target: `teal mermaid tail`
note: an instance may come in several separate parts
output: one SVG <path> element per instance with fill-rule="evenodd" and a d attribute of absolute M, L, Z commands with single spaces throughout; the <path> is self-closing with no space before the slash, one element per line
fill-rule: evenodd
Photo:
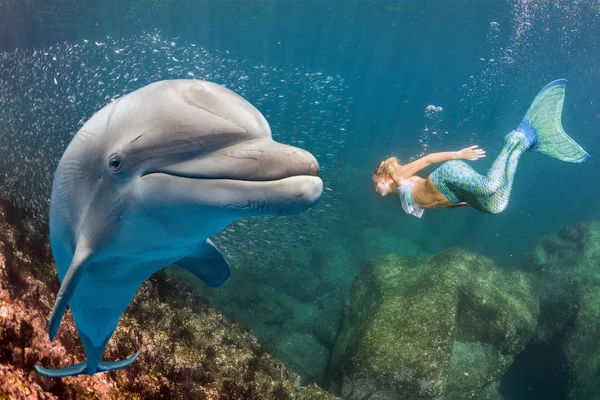
<path fill-rule="evenodd" d="M 524 134 L 530 143 L 529 151 L 535 151 L 565 162 L 574 163 L 580 163 L 589 159 L 590 155 L 565 132 L 562 126 L 561 120 L 567 80 L 561 79 L 551 82 L 541 89 L 533 101 L 523 120 L 515 130 Z"/>
<path fill-rule="evenodd" d="M 491 214 L 497 214 L 503 211 L 508 204 L 518 163 L 521 155 L 528 151 L 536 151 L 565 162 L 580 163 L 589 159 L 590 155 L 586 152 L 571 138 L 564 131 L 561 124 L 561 118 L 566 80 L 562 79 L 551 82 L 542 89 L 535 98 L 520 125 L 506 136 L 503 148 L 486 175 L 481 175 L 476 172 L 466 163 L 460 160 L 452 160 L 443 164 L 431 174 L 431 178 L 434 185 L 448 200 L 455 204 L 465 202 L 478 210 Z"/>

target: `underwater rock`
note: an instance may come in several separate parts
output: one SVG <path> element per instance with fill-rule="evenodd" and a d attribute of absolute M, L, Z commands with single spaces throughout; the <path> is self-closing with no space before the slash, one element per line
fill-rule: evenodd
<path fill-rule="evenodd" d="M 320 382 L 326 369 L 330 354 L 328 350 L 322 345 L 309 333 L 289 332 L 289 335 L 283 335 L 277 339 L 277 346 L 273 351 L 280 359 L 285 360 L 286 364 L 291 370 L 296 371 L 307 381 L 312 382 Z"/>
<path fill-rule="evenodd" d="M 189 287 L 181 280 L 159 272 L 143 284 L 121 321 L 103 356 L 105 360 L 121 359 L 139 349 L 140 355 L 134 364 L 121 370 L 87 376 L 51 379 L 38 374 L 33 367 L 38 363 L 52 368 L 61 367 L 82 361 L 85 356 L 70 313 L 66 314 L 55 341 L 49 342 L 47 331 L 48 317 L 58 285 L 45 235 L 25 230 L 26 216 L 16 219 L 11 226 L 5 219 L 14 219 L 19 212 L 0 204 L 0 398 L 34 398 L 45 399 L 66 398 L 89 399 L 185 399 L 334 399 L 331 395 L 315 386 L 301 387 L 297 376 L 288 372 L 283 363 L 272 356 L 246 328 L 229 320 L 203 303 L 202 299 L 190 293 Z"/>
<path fill-rule="evenodd" d="M 496 394 L 499 380 L 514 358 L 524 347 L 534 333 L 539 312 L 537 300 L 530 277 L 523 272 L 501 270 L 487 257 L 460 250 L 452 249 L 426 259 L 418 259 L 391 254 L 371 261 L 358 273 L 346 306 L 342 329 L 336 342 L 329 372 L 330 387 L 348 400 L 368 398 L 413 400 L 491 398 Z"/>
<path fill-rule="evenodd" d="M 294 273 L 298 273 L 298 280 L 305 282 L 310 279 L 317 283 L 320 293 L 327 290 L 317 277 L 308 270 L 300 271 L 290 260 L 290 264 L 284 268 L 287 272 L 283 273 L 272 268 L 265 269 L 235 269 L 229 281 L 216 290 L 208 288 L 195 277 L 180 268 L 168 268 L 168 274 L 180 277 L 194 287 L 194 291 L 198 296 L 207 298 L 210 305 L 224 314 L 247 327 L 272 354 L 284 363 L 293 372 L 300 375 L 302 385 L 314 382 L 318 384 L 324 381 L 327 365 L 333 345 L 325 346 L 318 337 L 313 337 L 313 317 L 322 310 L 319 301 L 305 301 L 289 293 Z M 340 319 L 343 294 L 336 294 L 341 298 L 328 310 L 339 313 L 332 316 L 335 322 Z M 329 295 L 335 292 L 331 289 Z M 337 331 L 329 334 L 336 335 Z"/>
<path fill-rule="evenodd" d="M 531 272 L 536 278 L 536 287 L 540 300 L 540 313 L 539 326 L 535 339 L 543 344 L 559 348 L 564 355 L 569 381 L 569 399 L 588 400 L 600 399 L 600 387 L 597 380 L 600 375 L 600 343 L 598 339 L 600 335 L 600 222 L 588 222 L 574 225 L 556 233 L 544 236 L 528 253 L 520 267 Z"/>
<path fill-rule="evenodd" d="M 333 348 L 338 333 L 341 326 L 343 312 L 336 307 L 330 307 L 320 312 L 314 316 L 311 322 L 311 330 L 316 339 L 325 346 L 329 348 Z"/>
<path fill-rule="evenodd" d="M 236 303 L 241 311 L 237 317 L 248 327 L 248 323 L 259 322 L 267 326 L 282 326 L 288 320 L 294 318 L 295 313 L 293 305 L 293 300 L 288 298 L 285 294 L 281 294 L 271 287 L 257 280 L 257 298 L 255 302 L 251 303 L 247 303 L 244 298 L 236 297 Z M 225 298 L 221 296 L 219 300 L 224 302 Z M 247 284 L 255 284 L 249 280 Z"/>
<path fill-rule="evenodd" d="M 451 362 L 444 399 L 450 400 L 459 399 L 471 399 L 475 393 L 478 400 L 498 400 L 499 380 L 514 358 L 514 354 L 505 355 L 493 344 L 478 342 L 462 342 L 456 341 L 452 349 Z M 495 381 L 490 381 L 490 377 L 496 377 Z"/>
<path fill-rule="evenodd" d="M 261 274 L 254 271 L 242 269 L 235 270 L 230 279 L 222 286 L 216 289 L 212 289 L 203 284 L 197 277 L 178 267 L 168 267 L 165 271 L 168 275 L 178 277 L 189 284 L 193 288 L 192 290 L 198 297 L 206 298 L 210 305 L 224 314 L 250 328 L 263 344 L 269 345 L 273 342 L 286 322 L 295 318 L 295 309 L 294 304 L 297 300 L 289 295 L 277 291 L 265 282 Z"/>

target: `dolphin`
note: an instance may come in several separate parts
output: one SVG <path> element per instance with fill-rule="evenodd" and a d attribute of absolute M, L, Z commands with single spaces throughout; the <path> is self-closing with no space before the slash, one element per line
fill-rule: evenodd
<path fill-rule="evenodd" d="M 43 375 L 56 378 L 114 370 L 128 366 L 135 360 L 137 353 L 124 360 L 112 362 L 101 361 L 106 345 L 117 327 L 119 319 L 143 282 L 154 273 L 169 265 L 177 265 L 193 274 L 210 287 L 219 287 L 229 279 L 230 271 L 227 261 L 209 238 L 239 218 L 258 216 L 283 216 L 299 214 L 314 206 L 322 196 L 323 186 L 318 161 L 307 151 L 274 141 L 267 120 L 252 104 L 236 93 L 216 83 L 191 79 L 156 81 L 113 101 L 94 114 L 81 128 L 67 146 L 54 174 L 50 203 L 50 244 L 61 284 L 49 320 L 50 341 L 55 337 L 63 315 L 69 304 L 86 356 L 86 361 L 60 369 L 50 369 L 36 365 L 36 370 Z"/>

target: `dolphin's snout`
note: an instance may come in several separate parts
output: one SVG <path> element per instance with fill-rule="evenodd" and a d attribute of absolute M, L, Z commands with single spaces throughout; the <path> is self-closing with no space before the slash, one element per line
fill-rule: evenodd
<path fill-rule="evenodd" d="M 318 162 L 314 156 L 308 151 L 290 146 L 282 145 L 294 150 L 286 152 L 291 155 L 289 160 L 281 160 L 283 165 L 291 166 L 290 176 L 299 175 L 305 175 L 319 177 L 320 175 L 320 167 Z M 273 157 L 277 158 L 277 152 Z"/>
<path fill-rule="evenodd" d="M 231 164 L 229 171 L 235 171 L 236 178 L 254 181 L 275 180 L 296 176 L 307 176 L 318 177 L 320 173 L 320 167 L 318 161 L 310 152 L 300 148 L 272 141 L 259 140 L 230 147 L 222 150 L 219 155 L 227 159 L 216 161 Z"/>
<path fill-rule="evenodd" d="M 311 154 L 307 152 L 310 157 L 308 161 L 308 166 L 306 175 L 314 176 L 319 177 L 320 175 L 320 167 L 315 157 Z"/>
<path fill-rule="evenodd" d="M 320 167 L 316 158 L 309 152 L 300 148 L 275 142 L 271 140 L 260 139 L 247 141 L 223 148 L 216 151 L 167 165 L 148 172 L 160 172 L 178 176 L 201 179 L 227 179 L 253 181 L 271 181 L 283 179 L 295 176 L 307 176 L 318 177 L 320 173 Z"/>
<path fill-rule="evenodd" d="M 319 167 L 318 163 L 314 163 L 316 164 L 311 164 L 311 171 L 313 171 L 313 176 L 320 176 L 320 165 Z"/>

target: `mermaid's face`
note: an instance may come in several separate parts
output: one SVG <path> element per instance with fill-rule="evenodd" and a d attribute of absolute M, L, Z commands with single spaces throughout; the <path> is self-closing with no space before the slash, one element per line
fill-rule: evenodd
<path fill-rule="evenodd" d="M 381 196 L 385 196 L 393 191 L 392 184 L 393 186 L 393 180 L 387 177 L 383 176 L 379 176 L 373 175 L 373 184 L 374 182 L 376 192 L 380 194 Z"/>

